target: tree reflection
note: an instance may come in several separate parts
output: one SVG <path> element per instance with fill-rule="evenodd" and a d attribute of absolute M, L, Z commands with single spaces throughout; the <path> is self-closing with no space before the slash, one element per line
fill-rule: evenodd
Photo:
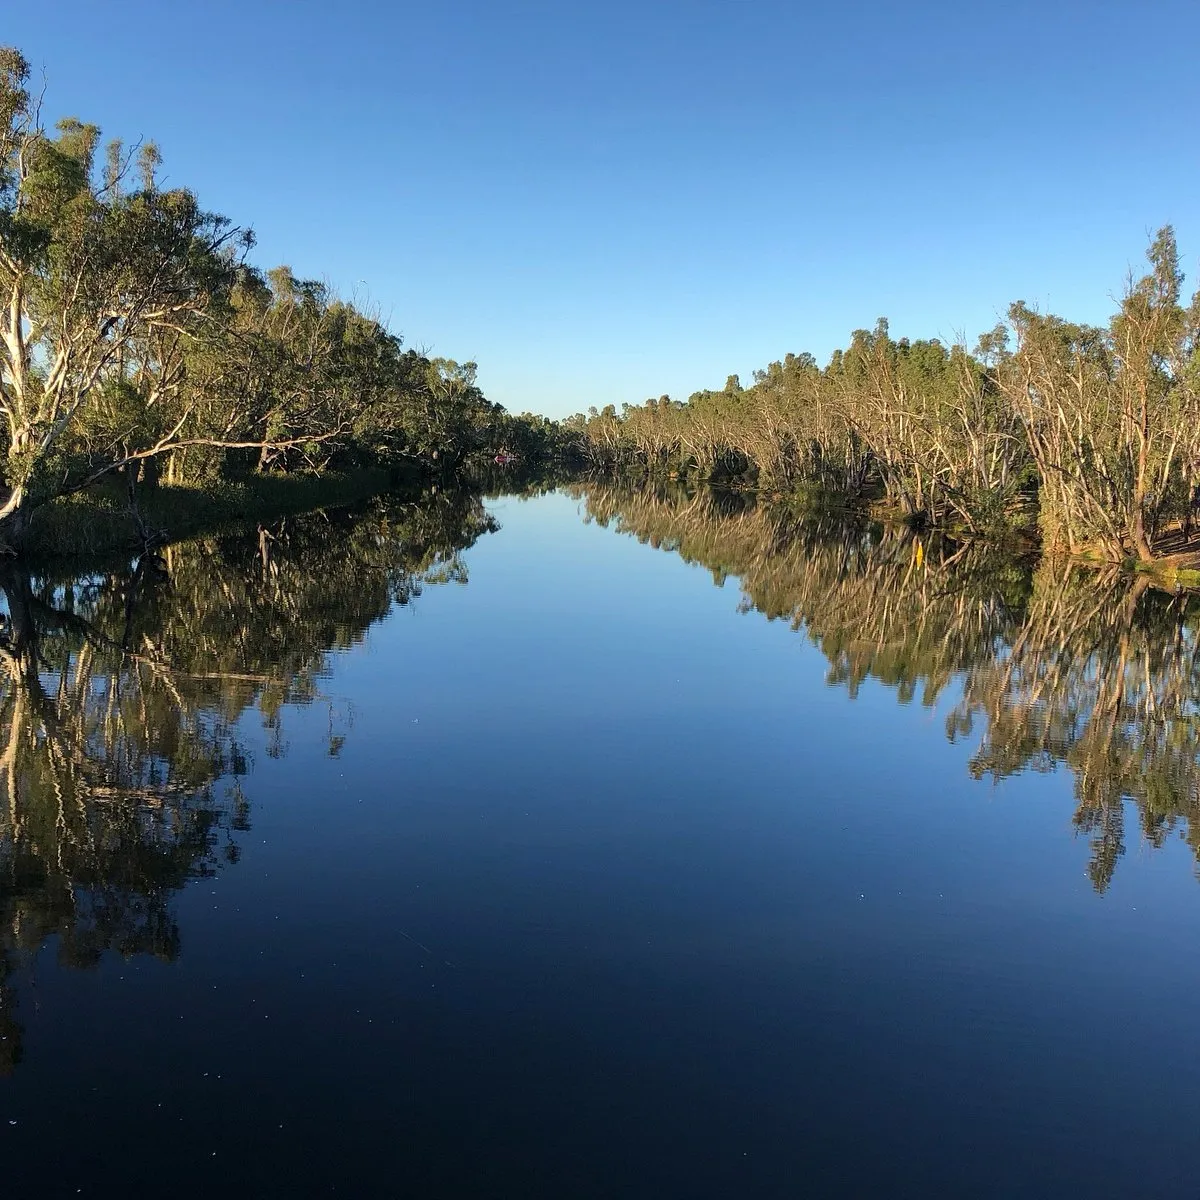
<path fill-rule="evenodd" d="M 1104 892 L 1126 847 L 1125 808 L 1132 802 L 1144 837 L 1155 847 L 1179 830 L 1200 860 L 1200 597 L 1156 591 L 1144 577 L 1075 569 L 1047 559 L 1035 566 L 973 545 L 956 544 L 841 514 L 799 514 L 746 497 L 722 498 L 708 492 L 631 491 L 591 485 L 581 490 L 591 518 L 708 567 L 720 583 L 729 575 L 740 578 L 744 607 L 790 623 L 818 646 L 829 662 L 828 681 L 854 694 L 868 677 L 895 689 L 899 699 L 933 705 L 951 684 L 955 700 L 946 723 L 951 741 L 980 733 L 971 765 L 973 777 L 998 779 L 1028 770 L 1049 771 L 1064 763 L 1074 775 L 1076 829 L 1092 843 L 1088 875 L 1098 891 Z"/>
<path fill-rule="evenodd" d="M 1200 861 L 1200 724 L 1197 719 L 1200 696 L 1200 644 L 1195 633 L 1200 604 L 1193 595 L 1172 596 L 1150 588 L 1144 575 L 1133 581 L 1054 571 L 1045 564 L 1037 570 L 1027 616 L 1013 638 L 993 655 L 974 664 L 965 676 L 962 700 L 952 722 L 952 731 L 968 731 L 977 715 L 984 718 L 983 738 L 970 766 L 974 776 L 999 778 L 1026 769 L 1046 770 L 1062 761 L 1073 771 L 1076 801 L 1075 826 L 1090 838 L 1093 852 L 1088 874 L 1099 891 L 1106 889 L 1125 846 L 1125 800 L 1135 801 L 1143 836 L 1156 847 L 1175 829 L 1182 831 Z"/>
<path fill-rule="evenodd" d="M 56 937 L 60 959 L 73 966 L 93 966 L 107 950 L 175 959 L 181 944 L 171 898 L 190 880 L 211 875 L 238 858 L 238 835 L 249 828 L 249 804 L 241 785 L 249 767 L 241 719 L 253 709 L 271 732 L 268 750 L 281 754 L 283 707 L 317 700 L 330 651 L 352 645 L 395 604 L 408 605 L 430 584 L 467 581 L 461 552 L 495 526 L 476 496 L 430 493 L 418 502 L 375 501 L 366 511 L 293 518 L 243 534 L 177 546 L 119 569 L 66 580 L 0 569 L 5 612 L 0 630 L 0 1074 L 10 1071 L 21 1056 L 21 1027 L 16 1015 L 15 973 L 48 938 Z M 331 722 L 329 753 L 336 754 L 342 743 Z"/>

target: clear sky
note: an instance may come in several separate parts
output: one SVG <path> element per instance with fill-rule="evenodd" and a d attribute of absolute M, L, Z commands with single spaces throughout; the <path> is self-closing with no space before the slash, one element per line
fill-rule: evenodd
<path fill-rule="evenodd" d="M 779 0 L 443 0 L 439 2 L 208 0 L 202 3 L 56 0 L 49 6 L 4 5 L 0 42 L 15 43 L 48 78 L 46 114 L 95 121 L 111 136 L 155 138 L 164 153 L 166 182 L 191 185 L 206 204 L 257 230 L 259 264 L 286 263 L 375 305 L 409 345 L 480 363 L 480 380 L 492 400 L 553 415 L 670 392 L 678 398 L 801 349 L 824 359 L 854 329 L 887 315 L 897 336 L 975 336 L 1020 297 L 1082 320 L 1102 320 L 1155 226 L 1174 222 L 1193 283 L 1200 254 L 1200 2 L 1191 0 L 1017 0 L 1004 6 L 961 0 L 794 2 Z"/>

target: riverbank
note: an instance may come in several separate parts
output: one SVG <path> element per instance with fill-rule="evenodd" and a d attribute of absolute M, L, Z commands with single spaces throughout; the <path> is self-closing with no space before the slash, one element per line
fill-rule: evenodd
<path fill-rule="evenodd" d="M 132 513 L 127 496 L 119 490 L 102 488 L 55 500 L 37 512 L 21 557 L 33 560 L 100 557 L 143 547 L 148 535 L 152 545 L 161 545 L 254 521 L 261 521 L 324 508 L 353 504 L 415 481 L 411 475 L 380 469 L 365 469 L 354 472 L 316 475 L 302 474 L 257 476 L 241 482 L 222 482 L 211 486 L 159 485 L 139 492 L 137 520 Z"/>
<path fill-rule="evenodd" d="M 1032 562 L 1044 558 L 1070 568 L 1079 567 L 1128 579 L 1144 576 L 1154 588 L 1166 592 L 1200 592 L 1200 529 L 1187 531 L 1177 526 L 1159 535 L 1157 543 L 1163 554 L 1148 562 L 1129 554 L 1115 555 L 1101 545 L 1069 551 L 1064 547 L 1045 547 L 1032 507 L 1014 508 L 1007 521 L 998 521 L 988 530 L 973 529 L 954 521 L 932 526 L 879 495 L 853 496 L 804 481 L 788 489 L 758 486 L 750 479 L 721 480 L 719 484 L 705 477 L 679 472 L 593 471 L 582 474 L 575 482 L 584 490 L 594 487 L 664 499 L 673 496 L 690 500 L 705 492 L 723 514 L 764 506 L 795 519 L 864 521 L 903 530 L 925 545 L 932 537 L 960 546 L 970 545 L 1015 562 Z"/>

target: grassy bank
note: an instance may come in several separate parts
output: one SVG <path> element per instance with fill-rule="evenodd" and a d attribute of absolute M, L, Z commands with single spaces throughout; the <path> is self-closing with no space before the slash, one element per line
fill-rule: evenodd
<path fill-rule="evenodd" d="M 142 527 L 153 532 L 156 542 L 163 543 L 286 515 L 355 503 L 408 482 L 393 472 L 371 469 L 342 474 L 267 476 L 206 486 L 161 485 L 141 491 L 138 498 Z M 140 547 L 143 534 L 131 514 L 125 493 L 114 489 L 97 489 L 57 500 L 37 512 L 23 556 L 33 559 L 103 556 Z"/>

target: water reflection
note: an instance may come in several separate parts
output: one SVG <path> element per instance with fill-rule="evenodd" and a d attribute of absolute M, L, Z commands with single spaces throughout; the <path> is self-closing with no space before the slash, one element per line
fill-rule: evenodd
<path fill-rule="evenodd" d="M 1074 774 L 1075 828 L 1091 841 L 1089 876 L 1097 891 L 1105 891 L 1126 848 L 1127 805 L 1132 802 L 1142 834 L 1153 847 L 1177 831 L 1200 860 L 1200 644 L 1196 635 L 1200 598 L 1153 589 L 1145 578 L 1034 563 L 841 514 L 803 515 L 747 497 L 589 486 L 580 490 L 589 518 L 710 569 L 716 581 L 739 577 L 744 607 L 787 622 L 817 645 L 829 662 L 828 683 L 855 693 L 867 678 L 895 689 L 899 701 L 933 705 L 952 684 L 953 701 L 946 724 L 949 739 L 978 738 L 970 768 L 974 777 L 999 779 L 1029 770 L 1048 771 L 1064 764 Z"/>
<path fill-rule="evenodd" d="M 1034 574 L 1031 596 L 1021 623 L 994 653 L 971 665 L 965 676 L 963 699 L 950 724 L 951 733 L 969 733 L 976 718 L 983 720 L 982 739 L 970 765 L 973 775 L 999 778 L 1029 769 L 1045 770 L 1064 762 L 1073 772 L 1076 803 L 1074 825 L 1092 841 L 1089 875 L 1098 890 L 1105 890 L 1126 847 L 1124 800 L 1134 801 L 1142 835 L 1157 847 L 1175 830 L 1183 834 L 1199 860 L 1200 732 L 1196 714 L 1200 692 L 1195 596 L 1171 596 L 1149 587 L 1144 577 L 1134 581 L 1063 572 L 1044 563 Z"/>
<path fill-rule="evenodd" d="M 284 753 L 283 708 L 319 700 L 329 651 L 352 645 L 396 604 L 408 605 L 430 584 L 467 581 L 461 552 L 495 526 L 476 496 L 430 493 L 419 502 L 377 501 L 364 512 L 308 515 L 226 538 L 188 544 L 81 578 L 35 576 L 9 565 L 0 574 L 5 609 L 0 640 L 0 1075 L 20 1061 L 22 1031 L 16 1008 L 16 972 L 48 938 L 56 937 L 60 960 L 71 966 L 93 966 L 107 950 L 172 960 L 180 953 L 180 933 L 171 908 L 173 896 L 190 880 L 211 875 L 239 858 L 238 835 L 249 828 L 250 805 L 241 783 L 250 766 L 239 719 L 255 710 L 269 730 L 268 753 Z M 331 702 L 329 754 L 337 753 L 346 734 Z"/>

